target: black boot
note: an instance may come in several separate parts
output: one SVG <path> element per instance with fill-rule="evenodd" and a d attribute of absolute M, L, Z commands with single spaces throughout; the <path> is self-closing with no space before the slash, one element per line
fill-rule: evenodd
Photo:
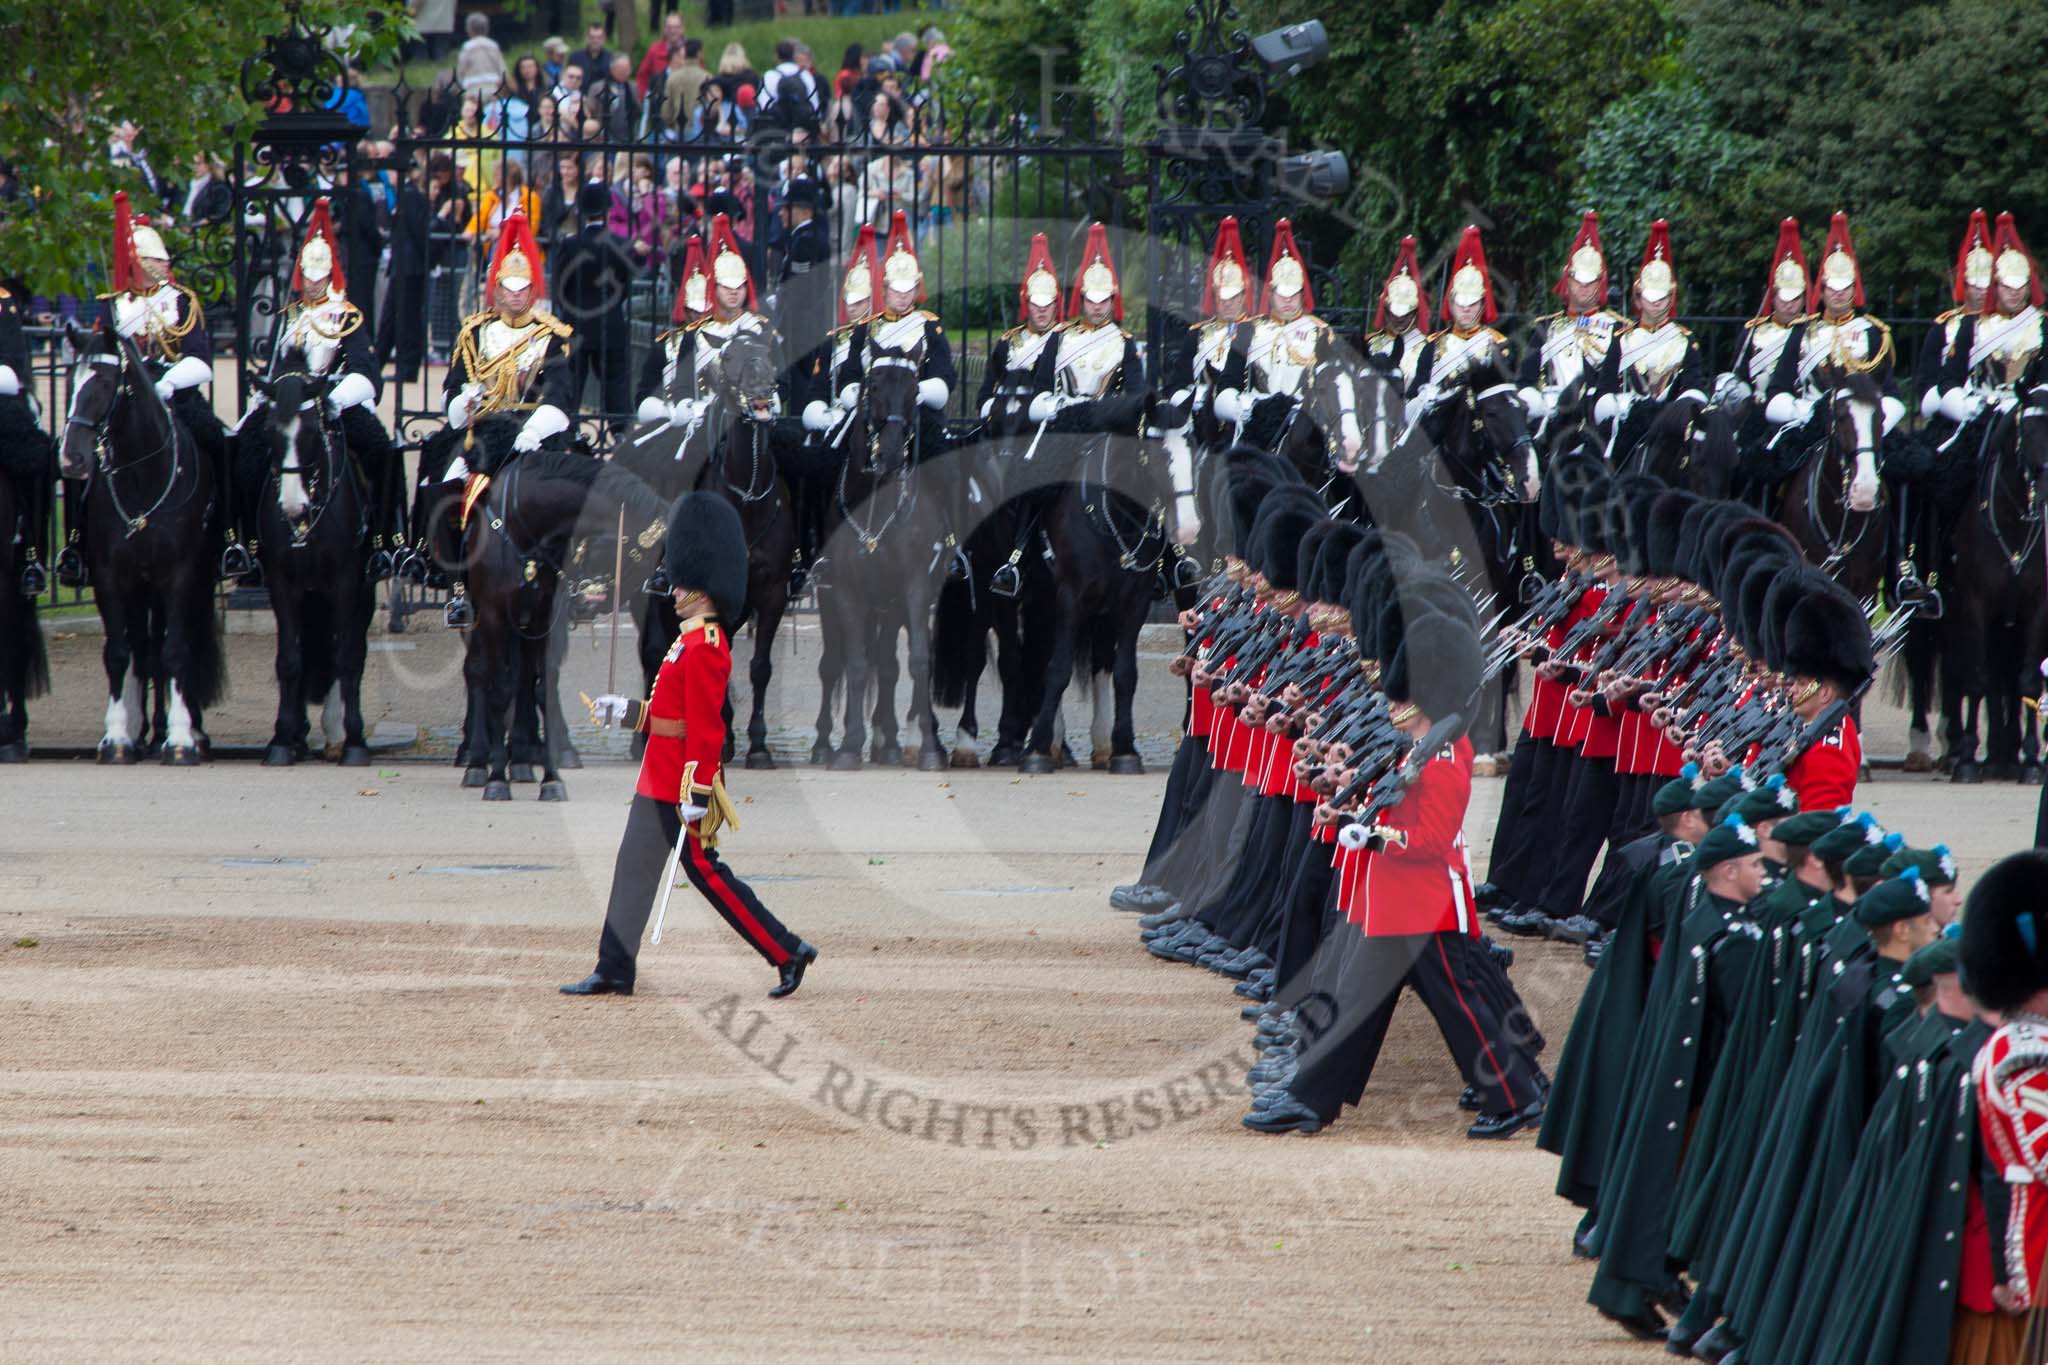
<path fill-rule="evenodd" d="M 767 993 L 770 998 L 777 999 L 784 998 L 794 993 L 800 985 L 808 966 L 818 958 L 818 950 L 807 942 L 800 941 L 797 949 L 790 959 L 781 965 L 779 983 Z"/>
<path fill-rule="evenodd" d="M 1015 547 L 1004 564 L 999 567 L 991 577 L 990 591 L 1001 598 L 1014 599 L 1021 594 L 1021 573 L 1020 564 L 1023 551 Z"/>
<path fill-rule="evenodd" d="M 55 567 L 57 581 L 62 586 L 77 589 L 83 589 L 89 586 L 89 578 L 84 560 L 77 543 L 73 541 L 65 545 L 58 555 Z"/>
<path fill-rule="evenodd" d="M 451 585 L 451 595 L 444 609 L 444 622 L 449 629 L 466 629 L 474 624 L 473 611 L 466 596 L 465 583 L 458 578 Z"/>

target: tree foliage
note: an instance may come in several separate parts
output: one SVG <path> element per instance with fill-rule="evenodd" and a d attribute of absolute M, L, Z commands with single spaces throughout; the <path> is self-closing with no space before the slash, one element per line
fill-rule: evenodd
<path fill-rule="evenodd" d="M 283 8 L 274 0 L 208 0 L 203 4 L 136 5 L 125 0 L 67 0 L 53 5 L 8 0 L 0 5 L 0 31 L 8 34 L 7 62 L 0 66 L 0 140 L 24 194 L 0 216 L 0 263 L 42 292 L 101 290 L 111 251 L 111 196 L 127 188 L 140 208 L 153 209 L 140 176 L 109 161 L 109 140 L 123 121 L 137 125 L 140 144 L 159 179 L 183 183 L 197 152 L 226 156 L 263 112 L 244 100 L 239 84 L 242 61 L 262 50 L 264 37 L 284 27 Z M 356 50 L 370 60 L 389 54 L 401 36 L 403 7 L 392 0 L 309 0 L 304 9 L 309 24 L 346 25 Z M 175 229 L 166 238 L 175 253 L 184 241 Z"/>

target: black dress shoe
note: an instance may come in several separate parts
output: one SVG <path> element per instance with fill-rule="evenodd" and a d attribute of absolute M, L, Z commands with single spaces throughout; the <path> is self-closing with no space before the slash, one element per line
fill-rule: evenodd
<path fill-rule="evenodd" d="M 1457 1106 L 1462 1111 L 1478 1113 L 1482 1108 L 1482 1100 L 1476 1088 L 1471 1086 L 1466 1086 L 1457 1099 Z"/>
<path fill-rule="evenodd" d="M 1598 922 L 1584 915 L 1573 915 L 1565 918 L 1549 921 L 1546 927 L 1549 937 L 1555 940 L 1583 945 L 1601 930 Z"/>
<path fill-rule="evenodd" d="M 1720 1323 L 1710 1328 L 1699 1336 L 1692 1346 L 1693 1356 L 1702 1360 L 1719 1362 L 1739 1345 L 1726 1323 Z"/>
<path fill-rule="evenodd" d="M 1517 1110 L 1494 1114 L 1484 1114 L 1468 1128 L 1468 1139 L 1503 1139 L 1511 1136 L 1541 1119 L 1544 1111 L 1544 1100 L 1537 1099 Z"/>
<path fill-rule="evenodd" d="M 1241 1121 L 1246 1128 L 1263 1133 L 1280 1133 L 1297 1131 L 1307 1134 L 1315 1134 L 1323 1125 L 1319 1115 L 1299 1101 L 1290 1097 L 1263 1109 L 1246 1114 Z"/>
<path fill-rule="evenodd" d="M 1664 1348 L 1667 1354 L 1692 1359 L 1692 1345 L 1694 1338 L 1675 1324 L 1667 1332 Z"/>
<path fill-rule="evenodd" d="M 612 994 L 631 996 L 634 991 L 633 984 L 608 978 L 598 972 L 593 972 L 581 981 L 561 986 L 559 991 L 566 995 L 583 996 Z"/>
<path fill-rule="evenodd" d="M 1504 892 L 1491 880 L 1482 882 L 1473 888 L 1474 900 L 1483 908 L 1492 908 L 1501 898 Z"/>
<path fill-rule="evenodd" d="M 1550 918 L 1543 910 L 1524 907 L 1506 915 L 1499 922 L 1502 929 L 1511 934 L 1528 937 L 1547 937 Z"/>
<path fill-rule="evenodd" d="M 780 999 L 793 994 L 800 985 L 808 965 L 818 958 L 818 949 L 806 942 L 800 941 L 798 948 L 791 958 L 780 967 L 780 982 L 767 993 L 769 998 Z"/>
<path fill-rule="evenodd" d="M 1589 1226 L 1582 1232 L 1575 1232 L 1572 1241 L 1572 1256 L 1577 1259 L 1598 1260 L 1598 1254 L 1593 1247 L 1593 1240 L 1597 1230 L 1597 1226 Z"/>
<path fill-rule="evenodd" d="M 1648 1341 L 1660 1341 L 1666 1338 L 1668 1329 L 1660 1315 L 1652 1308 L 1646 1306 L 1638 1314 L 1626 1316 L 1615 1314 L 1605 1309 L 1598 1310 L 1602 1316 L 1615 1323 L 1637 1339 Z"/>

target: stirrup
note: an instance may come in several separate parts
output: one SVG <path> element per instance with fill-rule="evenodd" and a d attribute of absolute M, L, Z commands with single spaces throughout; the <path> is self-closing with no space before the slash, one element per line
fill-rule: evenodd
<path fill-rule="evenodd" d="M 465 595 L 463 585 L 458 582 L 452 587 L 453 594 L 444 607 L 444 623 L 450 629 L 466 629 L 474 624 L 473 611 Z"/>
<path fill-rule="evenodd" d="M 392 578 L 395 571 L 395 560 L 389 551 L 378 549 L 370 556 L 365 567 L 365 580 L 373 584 Z"/>
<path fill-rule="evenodd" d="M 949 581 L 965 582 L 971 577 L 971 565 L 964 549 L 956 545 L 948 562 L 946 576 Z"/>
<path fill-rule="evenodd" d="M 21 595 L 32 598 L 41 597 L 48 589 L 48 574 L 39 559 L 31 557 L 24 566 L 21 579 Z"/>
<path fill-rule="evenodd" d="M 1013 556 L 1012 561 L 1000 566 L 991 577 L 990 591 L 997 596 L 1013 599 L 1021 595 L 1021 573 Z"/>
<path fill-rule="evenodd" d="M 402 579 L 417 584 L 424 583 L 428 577 L 429 565 L 425 557 L 410 545 L 400 545 L 394 560 L 394 573 Z"/>
<path fill-rule="evenodd" d="M 1192 557 L 1183 552 L 1176 552 L 1171 578 L 1172 588 L 1177 591 L 1192 589 L 1200 586 L 1203 581 L 1203 574 L 1201 568 Z"/>
<path fill-rule="evenodd" d="M 822 592 L 828 584 L 831 565 L 829 557 L 822 554 L 813 559 L 807 571 L 807 585 L 813 592 Z"/>
<path fill-rule="evenodd" d="M 57 581 L 62 586 L 77 589 L 89 587 L 89 578 L 84 560 L 76 544 L 67 544 L 59 554 L 55 567 Z"/>
<path fill-rule="evenodd" d="M 220 561 L 219 576 L 225 579 L 236 579 L 250 574 L 254 568 L 254 562 L 247 547 L 238 541 L 230 541 L 223 553 Z"/>

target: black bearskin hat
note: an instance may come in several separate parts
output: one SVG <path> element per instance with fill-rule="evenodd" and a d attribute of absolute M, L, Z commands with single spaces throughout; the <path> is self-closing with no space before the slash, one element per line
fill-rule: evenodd
<path fill-rule="evenodd" d="M 1300 542 L 1313 528 L 1327 519 L 1326 509 L 1313 491 L 1303 485 L 1276 489 L 1268 494 L 1254 524 L 1249 560 L 1276 591 L 1299 590 L 1297 552 Z"/>
<path fill-rule="evenodd" d="M 1703 501 L 1686 490 L 1667 490 L 1650 502 L 1646 533 L 1647 573 L 1657 577 L 1676 577 L 1679 572 L 1679 545 L 1686 515 Z"/>
<path fill-rule="evenodd" d="M 1776 550 L 1766 550 L 1731 562 L 1723 578 L 1721 599 L 1724 620 L 1734 632 L 1737 640 L 1752 658 L 1763 659 L 1775 651 L 1775 641 L 1766 631 L 1763 609 L 1769 590 L 1786 568 L 1796 562 L 1789 554 Z"/>
<path fill-rule="evenodd" d="M 1616 540 L 1626 515 L 1625 502 L 1612 478 L 1602 477 L 1588 484 L 1579 494 L 1577 517 L 1580 547 L 1593 554 L 1612 555 L 1616 553 Z"/>
<path fill-rule="evenodd" d="M 1371 533 L 1359 523 L 1333 521 L 1326 524 L 1319 543 L 1313 593 L 1304 592 L 1312 600 L 1333 604 L 1343 602 L 1349 584 L 1348 569 L 1354 554 Z"/>
<path fill-rule="evenodd" d="M 1327 519 L 1313 524 L 1295 546 L 1295 566 L 1296 586 L 1305 601 L 1324 601 L 1325 583 L 1321 572 L 1322 552 L 1326 538 L 1337 523 Z"/>
<path fill-rule="evenodd" d="M 1845 696 L 1853 694 L 1867 682 L 1876 668 L 1868 623 L 1858 602 L 1845 590 L 1831 583 L 1828 589 L 1803 596 L 1793 604 L 1786 618 L 1782 668 L 1790 674 L 1833 683 Z"/>
<path fill-rule="evenodd" d="M 1702 582 L 1700 575 L 1700 560 L 1702 544 L 1722 518 L 1741 506 L 1723 501 L 1701 499 L 1683 514 L 1676 547 L 1674 564 L 1676 575 L 1699 586 L 1711 589 L 1711 582 Z"/>
<path fill-rule="evenodd" d="M 1987 869 L 1969 893 L 1961 920 L 1960 970 L 1963 988 L 1985 1009 L 2011 1012 L 2023 1006 L 2036 992 L 2048 987 L 2048 851 L 2036 849 L 2012 854 Z"/>
<path fill-rule="evenodd" d="M 1473 705 L 1483 681 L 1484 655 L 1477 634 L 1467 622 L 1432 611 L 1421 611 L 1406 622 L 1401 643 L 1386 666 L 1380 683 L 1390 704 L 1413 703 L 1434 722 L 1455 713 L 1473 720 Z"/>
<path fill-rule="evenodd" d="M 670 588 L 691 588 L 707 594 L 728 631 L 738 629 L 747 615 L 748 551 L 743 527 L 737 510 L 725 498 L 706 492 L 691 492 L 678 499 L 670 510 L 663 566 Z"/>
<path fill-rule="evenodd" d="M 1570 454 L 1551 462 L 1539 492 L 1538 509 L 1539 529 L 1546 538 L 1583 549 L 1579 540 L 1578 511 L 1583 493 L 1591 485 L 1606 478 L 1604 467 L 1598 459 L 1582 454 Z"/>
<path fill-rule="evenodd" d="M 1782 671 L 1785 625 L 1793 607 L 1804 597 L 1829 590 L 1833 583 L 1826 574 L 1801 559 L 1782 568 L 1764 597 L 1758 633 L 1765 663 L 1774 670 Z"/>
<path fill-rule="evenodd" d="M 601 181 L 592 181 L 584 184 L 577 193 L 576 212 L 586 222 L 603 220 L 613 206 L 613 195 L 609 186 Z"/>
<path fill-rule="evenodd" d="M 1621 573 L 1631 577 L 1649 576 L 1648 526 L 1651 506 L 1668 488 L 1660 478 L 1644 473 L 1630 473 L 1616 477 L 1616 486 L 1625 502 L 1625 512 L 1615 551 Z"/>
<path fill-rule="evenodd" d="M 1250 561 L 1251 535 L 1261 504 L 1273 488 L 1290 485 L 1306 486 L 1296 471 L 1285 461 L 1247 445 L 1232 447 L 1226 458 L 1233 541 L 1237 557 Z"/>

